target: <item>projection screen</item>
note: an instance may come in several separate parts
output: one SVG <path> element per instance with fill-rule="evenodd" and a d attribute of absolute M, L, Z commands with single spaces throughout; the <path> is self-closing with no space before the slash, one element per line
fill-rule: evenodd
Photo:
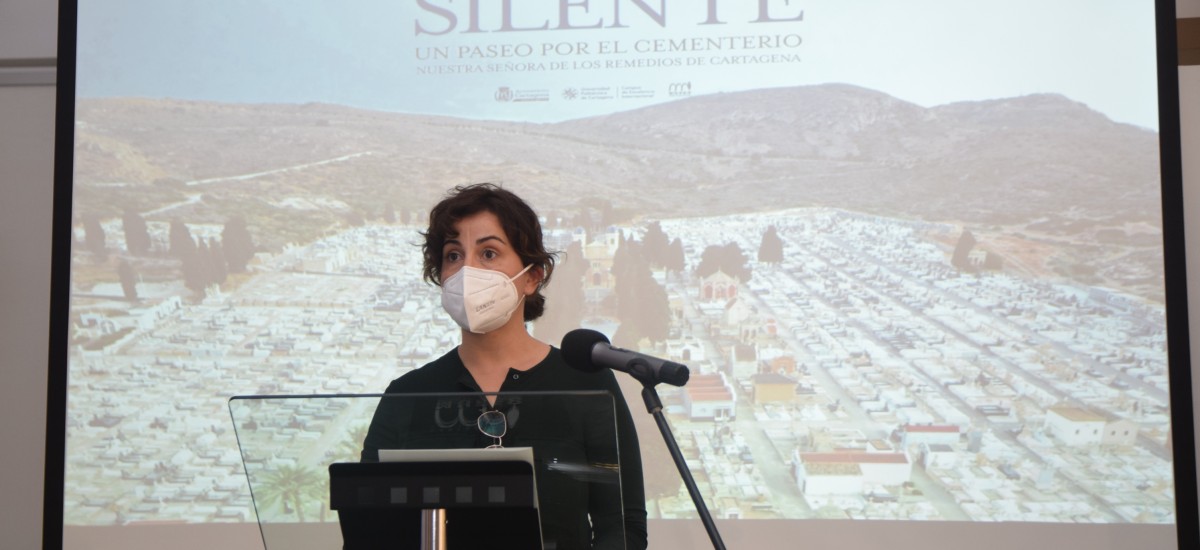
<path fill-rule="evenodd" d="M 177 533 L 250 532 L 255 516 L 225 402 L 235 394 L 380 393 L 389 381 L 454 348 L 460 330 L 441 310 L 437 289 L 421 281 L 418 241 L 430 207 L 453 185 L 493 181 L 524 196 L 541 215 L 548 244 L 562 254 L 548 292 L 548 314 L 529 329 L 555 346 L 574 327 L 598 329 L 619 345 L 690 365 L 693 380 L 685 389 L 660 389 L 674 431 L 726 540 L 739 546 L 952 546 L 1053 548 L 1058 545 L 1175 548 L 1176 490 L 1172 454 L 1154 1 L 1056 1 L 635 0 L 79 1 L 77 9 L 65 462 L 63 517 L 67 547 L 117 546 L 150 532 L 178 543 Z M 626 392 L 642 438 L 652 548 L 704 548 L 708 539 L 632 382 Z M 345 418 L 351 432 L 370 419 Z"/>

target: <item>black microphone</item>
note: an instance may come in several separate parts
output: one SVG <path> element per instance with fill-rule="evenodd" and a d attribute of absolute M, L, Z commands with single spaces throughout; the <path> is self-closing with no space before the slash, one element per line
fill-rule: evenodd
<path fill-rule="evenodd" d="M 588 372 L 596 372 L 604 368 L 609 368 L 630 374 L 645 384 L 665 383 L 676 386 L 686 385 L 690 375 L 688 368 L 684 365 L 635 352 L 610 345 L 609 339 L 600 332 L 587 329 L 577 329 L 569 332 L 563 337 L 561 349 L 565 360 L 574 368 Z"/>

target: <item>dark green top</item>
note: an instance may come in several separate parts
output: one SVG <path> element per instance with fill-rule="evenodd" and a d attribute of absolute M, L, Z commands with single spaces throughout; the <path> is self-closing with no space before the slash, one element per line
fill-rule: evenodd
<path fill-rule="evenodd" d="M 646 511 L 640 452 L 631 414 L 611 370 L 589 373 L 572 368 L 563 359 L 560 349 L 552 347 L 544 360 L 526 371 L 510 369 L 493 408 L 482 395 L 467 400 L 445 396 L 430 396 L 429 400 L 382 398 L 364 442 L 363 461 L 376 461 L 379 449 L 484 448 L 496 441 L 479 431 L 475 422 L 480 413 L 490 408 L 506 413 L 508 428 L 503 440 L 504 447 L 530 447 L 534 449 L 539 504 L 544 539 L 560 550 L 596 548 L 642 550 L 647 546 Z M 456 348 L 438 359 L 393 381 L 385 392 L 390 394 L 482 392 L 463 364 Z M 606 391 L 614 395 L 616 435 L 609 400 L 589 397 L 521 395 L 517 392 L 582 392 Z M 619 455 L 620 485 L 610 481 L 614 476 L 603 466 L 616 464 Z M 623 508 L 624 524 L 615 513 Z"/>

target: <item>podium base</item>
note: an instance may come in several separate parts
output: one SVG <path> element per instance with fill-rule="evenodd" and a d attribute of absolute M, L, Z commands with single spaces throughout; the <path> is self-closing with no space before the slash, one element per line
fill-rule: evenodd
<path fill-rule="evenodd" d="M 443 509 L 444 517 L 440 522 L 443 546 L 425 546 L 426 513 L 434 510 L 396 509 L 363 509 L 338 511 L 342 531 L 344 550 L 415 549 L 471 550 L 496 547 L 497 540 L 503 540 L 506 548 L 541 548 L 541 538 L 538 529 L 538 511 L 533 508 L 477 508 Z M 532 530 L 518 527 L 533 525 Z"/>
<path fill-rule="evenodd" d="M 435 509 L 423 509 L 421 519 L 421 550 L 448 550 L 446 532 L 446 514 L 447 510 L 443 508 Z"/>

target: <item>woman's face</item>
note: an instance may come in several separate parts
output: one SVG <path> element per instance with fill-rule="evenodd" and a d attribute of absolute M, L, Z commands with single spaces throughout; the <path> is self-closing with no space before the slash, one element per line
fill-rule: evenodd
<path fill-rule="evenodd" d="M 464 266 L 497 271 L 503 273 L 511 278 L 525 267 L 520 257 L 510 244 L 508 237 L 496 215 L 488 211 L 483 211 L 460 220 L 454 227 L 458 235 L 446 240 L 443 246 L 440 280 L 444 281 L 455 274 Z M 519 292 L 529 296 L 536 291 L 541 271 L 535 267 L 513 281 Z"/>

